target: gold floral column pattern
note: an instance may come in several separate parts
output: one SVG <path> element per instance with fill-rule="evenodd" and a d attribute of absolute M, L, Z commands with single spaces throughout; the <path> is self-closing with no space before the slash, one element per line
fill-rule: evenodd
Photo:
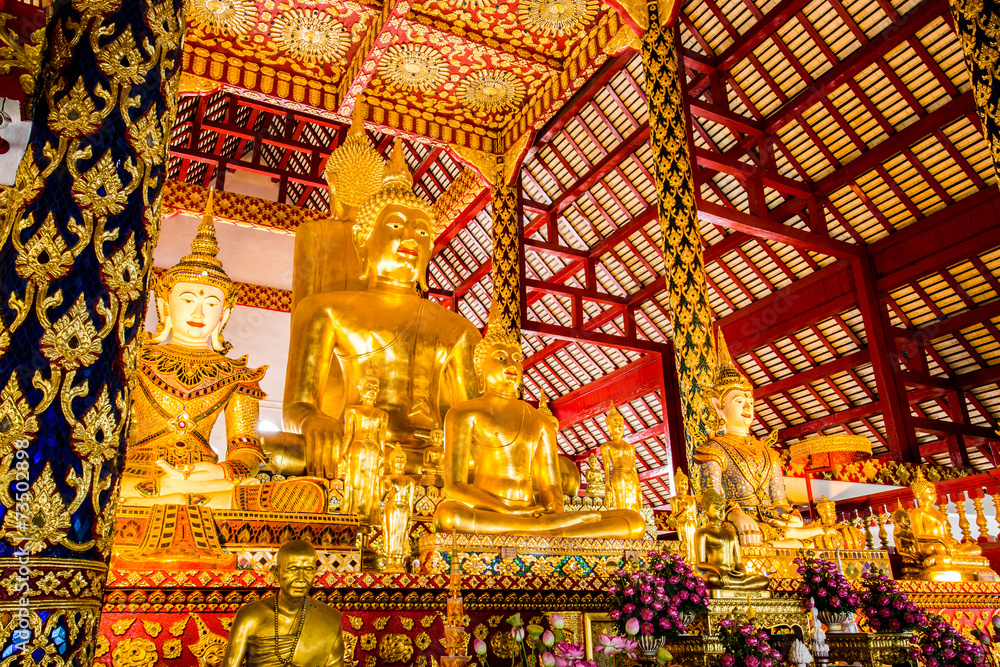
<path fill-rule="evenodd" d="M 1000 7 L 995 3 L 978 0 L 950 0 L 951 11 L 954 19 L 954 28 L 961 41 L 970 75 L 974 98 L 983 127 L 983 133 L 990 145 L 995 169 L 1000 175 L 1000 81 L 998 77 L 997 64 L 1000 57 Z"/>
<path fill-rule="evenodd" d="M 658 2 L 648 3 L 648 27 L 641 39 L 641 45 L 646 93 L 649 110 L 650 140 L 653 157 L 670 310 L 673 329 L 673 339 L 687 438 L 687 456 L 689 462 L 694 444 L 707 435 L 712 419 L 710 403 L 702 399 L 702 386 L 710 385 L 713 365 L 712 317 L 708 300 L 706 275 L 697 216 L 691 157 L 689 148 L 678 61 L 673 27 L 661 25 Z"/>
<path fill-rule="evenodd" d="M 23 650 L 41 664 L 72 665 L 91 663 L 112 538 L 118 472 L 128 430 L 131 381 L 141 340 L 152 255 L 159 231 L 161 190 L 166 174 L 167 147 L 174 119 L 183 30 L 182 0 L 69 0 L 50 4 L 30 141 L 0 222 L 0 515 L 0 578 L 7 583 L 0 591 L 0 654 L 6 657 Z"/>
<path fill-rule="evenodd" d="M 521 328 L 521 269 L 523 262 L 519 213 L 517 187 L 499 179 L 492 189 L 492 211 L 493 223 L 492 236 L 494 245 L 492 274 L 494 302 L 491 306 L 491 325 L 493 313 L 514 332 L 519 340 Z"/>

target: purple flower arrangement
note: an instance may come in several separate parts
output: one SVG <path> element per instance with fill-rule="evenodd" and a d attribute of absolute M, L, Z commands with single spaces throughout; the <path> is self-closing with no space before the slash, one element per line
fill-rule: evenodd
<path fill-rule="evenodd" d="M 813 556 L 795 559 L 797 570 L 802 579 L 798 592 L 803 598 L 812 598 L 818 612 L 836 613 L 853 612 L 860 603 L 859 597 L 847 579 L 835 563 Z"/>
<path fill-rule="evenodd" d="M 596 662 L 586 659 L 583 644 L 566 641 L 565 620 L 561 614 L 555 613 L 550 616 L 549 629 L 535 623 L 525 624 L 518 612 L 505 621 L 511 626 L 511 667 L 597 667 Z M 602 634 L 594 645 L 594 653 L 607 656 L 614 662 L 627 657 L 635 662 L 637 641 L 629 638 L 612 637 Z M 472 647 L 481 667 L 489 667 L 489 648 L 485 639 L 473 638 Z"/>
<path fill-rule="evenodd" d="M 858 595 L 861 608 L 866 616 L 869 627 L 877 633 L 893 633 L 912 632 L 924 626 L 927 622 L 924 612 L 908 599 L 907 595 L 900 591 L 895 581 L 880 572 L 865 572 L 860 581 L 861 590 Z"/>
<path fill-rule="evenodd" d="M 672 638 L 684 633 L 686 629 L 685 617 L 707 610 L 709 594 L 704 582 L 679 555 L 651 551 L 637 564 L 633 562 L 618 570 L 614 580 L 607 590 L 610 597 L 610 618 L 616 622 L 619 633 L 631 636 L 642 635 Z"/>
<path fill-rule="evenodd" d="M 723 647 L 723 654 L 719 657 L 720 667 L 778 667 L 784 663 L 779 653 L 769 645 L 770 634 L 766 631 L 758 629 L 753 622 L 745 619 L 738 621 L 733 618 L 726 618 L 719 623 L 719 637 Z"/>
<path fill-rule="evenodd" d="M 915 645 L 911 650 L 910 657 L 919 661 L 923 667 L 985 667 L 987 663 L 984 648 L 981 644 L 972 642 L 958 631 L 942 616 L 931 613 L 926 613 L 926 624 L 915 637 Z"/>

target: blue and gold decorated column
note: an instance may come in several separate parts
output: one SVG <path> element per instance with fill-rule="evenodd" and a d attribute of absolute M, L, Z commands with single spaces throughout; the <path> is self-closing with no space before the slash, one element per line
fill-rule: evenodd
<path fill-rule="evenodd" d="M 160 226 L 160 193 L 166 173 L 167 148 L 175 113 L 183 31 L 182 0 L 55 0 L 49 9 L 29 146 L 13 186 L 3 193 L 6 205 L 0 223 L 0 539 L 0 662 L 22 651 L 10 664 L 90 665 L 92 660 L 114 523 L 118 473 L 128 427 L 131 383 L 142 335 L 152 257 Z"/>
<path fill-rule="evenodd" d="M 954 19 L 954 28 L 961 41 L 970 76 L 971 86 L 984 136 L 989 143 L 995 170 L 1000 175 L 1000 80 L 998 76 L 998 50 L 1000 46 L 1000 7 L 997 3 L 980 0 L 950 0 L 951 13 Z"/>

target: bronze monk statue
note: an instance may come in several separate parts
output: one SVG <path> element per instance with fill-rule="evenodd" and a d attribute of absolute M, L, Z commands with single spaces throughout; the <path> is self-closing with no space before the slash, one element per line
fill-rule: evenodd
<path fill-rule="evenodd" d="M 436 531 L 476 534 L 509 534 L 575 537 L 642 538 L 646 527 L 639 513 L 632 510 L 600 512 L 564 512 L 555 425 L 552 420 L 518 397 L 522 380 L 522 351 L 517 334 L 495 324 L 492 315 L 488 331 L 475 350 L 474 363 L 483 396 L 454 405 L 445 418 L 445 451 L 444 500 L 433 515 Z M 471 480 L 470 461 L 474 462 L 475 478 Z"/>
<path fill-rule="evenodd" d="M 283 415 L 285 430 L 303 435 L 306 467 L 309 473 L 334 478 L 344 431 L 344 407 L 362 404 L 356 388 L 367 366 L 381 384 L 375 407 L 388 413 L 386 441 L 399 443 L 408 456 L 406 473 L 421 474 L 430 432 L 440 427 L 447 409 L 476 395 L 471 356 L 480 333 L 468 320 L 418 295 L 418 286 L 426 290 L 426 276 L 435 226 L 430 206 L 413 194 L 411 177 L 398 141 L 379 191 L 367 197 L 357 210 L 352 239 L 359 255 L 367 290 L 314 292 L 297 303 L 293 312 Z"/>
<path fill-rule="evenodd" d="M 707 587 L 713 589 L 763 590 L 769 586 L 767 576 L 748 574 L 743 564 L 737 535 L 734 530 L 723 524 L 727 500 L 711 487 L 702 494 L 702 508 L 708 521 L 707 525 L 697 530 L 694 537 L 695 555 L 698 570 L 704 575 Z"/>
<path fill-rule="evenodd" d="M 277 561 L 273 571 L 279 585 L 279 592 L 241 606 L 234 620 L 222 667 L 341 667 L 345 664 L 340 612 L 310 598 L 308 593 L 316 577 L 318 560 L 315 549 L 306 541 L 293 540 L 282 545 L 277 554 Z"/>

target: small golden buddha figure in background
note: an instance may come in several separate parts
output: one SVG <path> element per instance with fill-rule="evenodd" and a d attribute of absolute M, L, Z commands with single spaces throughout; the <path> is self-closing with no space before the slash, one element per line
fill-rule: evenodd
<path fill-rule="evenodd" d="M 606 478 L 606 487 L 605 506 L 611 510 L 630 510 L 638 512 L 642 507 L 642 499 L 641 488 L 636 467 L 636 454 L 634 446 L 624 440 L 625 420 L 612 403 L 605 422 L 611 439 L 600 446 Z"/>
<path fill-rule="evenodd" d="M 157 281 L 155 293 L 159 330 L 140 350 L 137 372 L 138 386 L 132 394 L 134 417 L 120 493 L 124 505 L 180 504 L 204 504 L 225 509 L 231 505 L 234 486 L 239 480 L 255 476 L 263 460 L 258 429 L 259 401 L 266 397 L 259 386 L 267 367 L 248 368 L 246 357 L 231 359 L 224 355 L 231 347 L 221 336 L 237 299 L 238 289 L 225 272 L 218 256 L 212 192 L 189 253 Z M 228 446 L 225 460 L 221 463 L 208 442 L 218 417 L 224 416 Z"/>
<path fill-rule="evenodd" d="M 593 497 L 604 497 L 606 494 L 606 487 L 605 476 L 598 458 L 595 453 L 591 453 L 587 459 L 588 467 L 585 476 L 587 481 L 586 496 Z"/>
<path fill-rule="evenodd" d="M 362 403 L 355 389 L 367 367 L 381 383 L 376 406 L 388 414 L 386 440 L 399 443 L 408 456 L 407 473 L 420 474 L 430 431 L 440 427 L 447 409 L 476 395 L 472 356 L 480 332 L 468 320 L 419 295 L 418 288 L 427 289 L 427 271 L 435 225 L 430 206 L 414 194 L 412 180 L 398 139 L 379 190 L 360 203 L 353 228 L 353 241 L 368 289 L 311 293 L 296 304 L 292 315 L 290 347 L 283 408 L 284 429 L 303 436 L 307 471 L 333 479 L 344 433 L 344 409 Z"/>
<path fill-rule="evenodd" d="M 623 510 L 611 512 L 564 512 L 555 428 L 552 422 L 527 402 L 519 399 L 523 370 L 520 337 L 492 312 L 486 337 L 476 346 L 474 362 L 483 396 L 453 406 L 445 420 L 445 501 L 439 504 L 434 516 L 434 530 L 445 533 L 544 535 L 567 537 L 597 537 L 642 538 L 646 527 L 638 512 Z M 474 463 L 475 477 L 472 482 L 470 460 Z"/>
<path fill-rule="evenodd" d="M 436 486 L 440 487 L 443 482 L 444 462 L 444 429 L 435 429 L 430 432 L 428 444 L 423 454 L 423 467 L 421 471 L 422 475 L 420 483 L 425 486 Z"/>
<path fill-rule="evenodd" d="M 345 412 L 345 432 L 338 466 L 344 473 L 344 490 L 343 513 L 361 517 L 363 522 L 371 525 L 379 505 L 378 481 L 383 463 L 388 416 L 386 412 L 374 406 L 379 390 L 379 382 L 369 368 L 359 383 L 358 389 L 363 405 L 349 407 Z"/>
<path fill-rule="evenodd" d="M 696 447 L 693 457 L 700 469 L 701 489 L 714 489 L 728 500 L 730 509 L 726 519 L 735 525 L 742 545 L 758 545 L 765 542 L 776 547 L 801 548 L 806 540 L 824 534 L 824 529 L 817 525 L 804 526 L 800 513 L 792 508 L 786 496 L 781 460 L 772 447 L 772 437 L 764 442 L 752 436 L 749 432 L 754 419 L 753 385 L 738 369 L 731 358 L 721 331 L 718 335 L 718 360 L 713 386 L 704 388 L 724 425 L 724 433 L 712 437 Z"/>
<path fill-rule="evenodd" d="M 752 575 L 747 573 L 743 564 L 737 534 L 723 522 L 726 510 L 726 499 L 711 488 L 702 493 L 702 508 L 707 520 L 707 525 L 696 531 L 694 540 L 697 569 L 704 575 L 707 587 L 711 589 L 750 590 L 765 590 L 768 586 L 768 577 L 761 575 Z"/>
<path fill-rule="evenodd" d="M 917 506 L 907 512 L 906 525 L 897 524 L 894 533 L 898 551 L 903 558 L 904 576 L 933 581 L 970 581 L 977 580 L 996 581 L 996 576 L 978 545 L 969 543 L 960 543 L 952 536 L 950 523 L 944 513 L 935 507 L 937 493 L 934 484 L 924 478 L 922 471 L 918 471 L 915 481 L 910 485 Z"/>
<path fill-rule="evenodd" d="M 689 478 L 678 468 L 674 480 L 677 493 L 674 497 L 670 499 L 671 513 L 675 520 L 678 536 L 685 559 L 688 563 L 695 563 L 695 536 L 698 526 L 698 500 L 693 496 L 689 495 Z"/>
<path fill-rule="evenodd" d="M 836 508 L 835 503 L 824 496 L 815 504 L 820 524 L 826 530 L 824 534 L 814 538 L 814 546 L 819 549 L 836 550 L 840 549 L 853 550 L 866 550 L 866 541 L 861 529 L 847 524 L 836 523 Z"/>
<path fill-rule="evenodd" d="M 278 592 L 241 606 L 233 621 L 223 667 L 344 667 L 344 648 L 340 612 L 307 596 L 318 572 L 318 559 L 315 549 L 308 543 L 301 540 L 293 540 L 282 545 L 277 554 L 276 563 L 272 571 L 279 585 Z"/>
<path fill-rule="evenodd" d="M 384 495 L 384 505 L 382 509 L 382 538 L 383 542 L 382 553 L 383 562 L 380 570 L 387 572 L 406 572 L 411 549 L 409 531 L 413 508 L 416 484 L 404 471 L 406 462 L 406 453 L 397 445 L 392 451 L 387 460 L 388 473 L 382 478 L 382 487 Z"/>

